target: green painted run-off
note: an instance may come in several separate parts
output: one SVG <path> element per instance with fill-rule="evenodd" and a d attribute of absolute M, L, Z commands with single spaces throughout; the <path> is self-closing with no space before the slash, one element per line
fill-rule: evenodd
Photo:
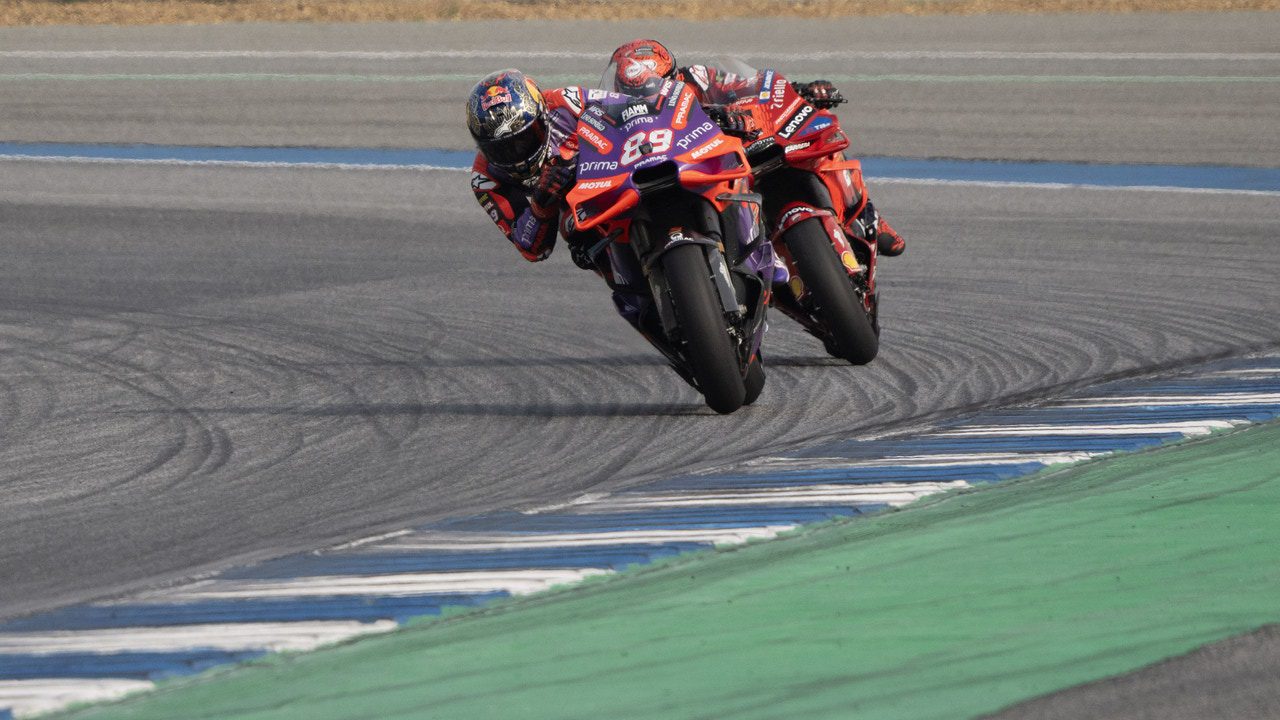
<path fill-rule="evenodd" d="M 957 718 L 971 716 L 1092 679 L 1123 672 L 1280 619 L 1280 426 L 1272 425 L 943 498 L 911 510 L 819 528 L 783 540 L 679 559 L 626 575 L 307 655 L 271 659 L 206 679 L 183 681 L 150 696 L 83 714 L 95 718 L 636 718 Z"/>

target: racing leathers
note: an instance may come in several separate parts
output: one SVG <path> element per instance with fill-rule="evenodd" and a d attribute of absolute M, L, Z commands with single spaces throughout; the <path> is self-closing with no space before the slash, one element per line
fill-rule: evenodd
<path fill-rule="evenodd" d="M 563 230 L 568 238 L 573 235 L 572 228 L 560 226 L 563 207 L 563 197 L 574 184 L 578 151 L 577 122 L 583 108 L 584 89 L 576 86 L 544 91 L 542 95 L 546 107 L 548 155 L 539 174 L 522 182 L 490 165 L 482 153 L 477 153 L 472 170 L 471 187 L 479 204 L 525 259 L 534 262 L 546 259 L 555 247 L 557 231 Z"/>
<path fill-rule="evenodd" d="M 722 111 L 717 107 L 730 104 L 755 89 L 755 79 L 726 72 L 713 66 L 693 65 L 676 69 L 676 78 L 693 88 L 699 102 L 704 105 L 726 132 L 741 136 L 749 136 L 755 130 L 749 118 Z M 878 212 L 868 197 L 861 212 L 855 217 L 849 219 L 849 231 L 864 237 L 873 231 L 879 253 L 888 256 L 900 255 L 905 249 L 905 241 Z M 796 88 L 805 98 L 818 107 L 831 107 L 845 100 L 829 82 L 820 80 Z"/>

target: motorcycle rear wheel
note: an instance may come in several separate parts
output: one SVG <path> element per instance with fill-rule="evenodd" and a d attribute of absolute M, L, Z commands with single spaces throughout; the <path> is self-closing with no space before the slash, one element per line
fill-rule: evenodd
<path fill-rule="evenodd" d="M 661 261 L 677 321 L 684 343 L 684 353 L 707 405 L 719 414 L 733 413 L 745 403 L 746 390 L 735 350 L 727 330 L 727 322 L 714 288 L 702 245 L 683 245 L 667 251 Z"/>
<path fill-rule="evenodd" d="M 829 334 L 826 344 L 830 353 L 855 365 L 868 364 L 878 354 L 878 336 L 820 220 L 815 218 L 803 221 L 788 229 L 783 240 L 816 307 L 817 317 Z"/>

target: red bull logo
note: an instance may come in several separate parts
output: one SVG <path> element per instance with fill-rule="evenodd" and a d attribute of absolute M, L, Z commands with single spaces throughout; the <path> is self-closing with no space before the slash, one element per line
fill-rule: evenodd
<path fill-rule="evenodd" d="M 512 97 L 508 89 L 499 85 L 495 85 L 488 88 L 485 92 L 481 102 L 481 110 L 487 110 L 502 103 L 508 103 L 512 102 Z"/>

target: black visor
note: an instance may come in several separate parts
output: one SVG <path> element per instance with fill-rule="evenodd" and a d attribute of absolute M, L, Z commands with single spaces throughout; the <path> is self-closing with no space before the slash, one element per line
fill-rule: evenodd
<path fill-rule="evenodd" d="M 547 136 L 545 122 L 540 116 L 522 130 L 512 136 L 478 141 L 479 147 L 488 160 L 499 166 L 514 166 L 528 161 L 536 156 L 545 145 Z"/>

